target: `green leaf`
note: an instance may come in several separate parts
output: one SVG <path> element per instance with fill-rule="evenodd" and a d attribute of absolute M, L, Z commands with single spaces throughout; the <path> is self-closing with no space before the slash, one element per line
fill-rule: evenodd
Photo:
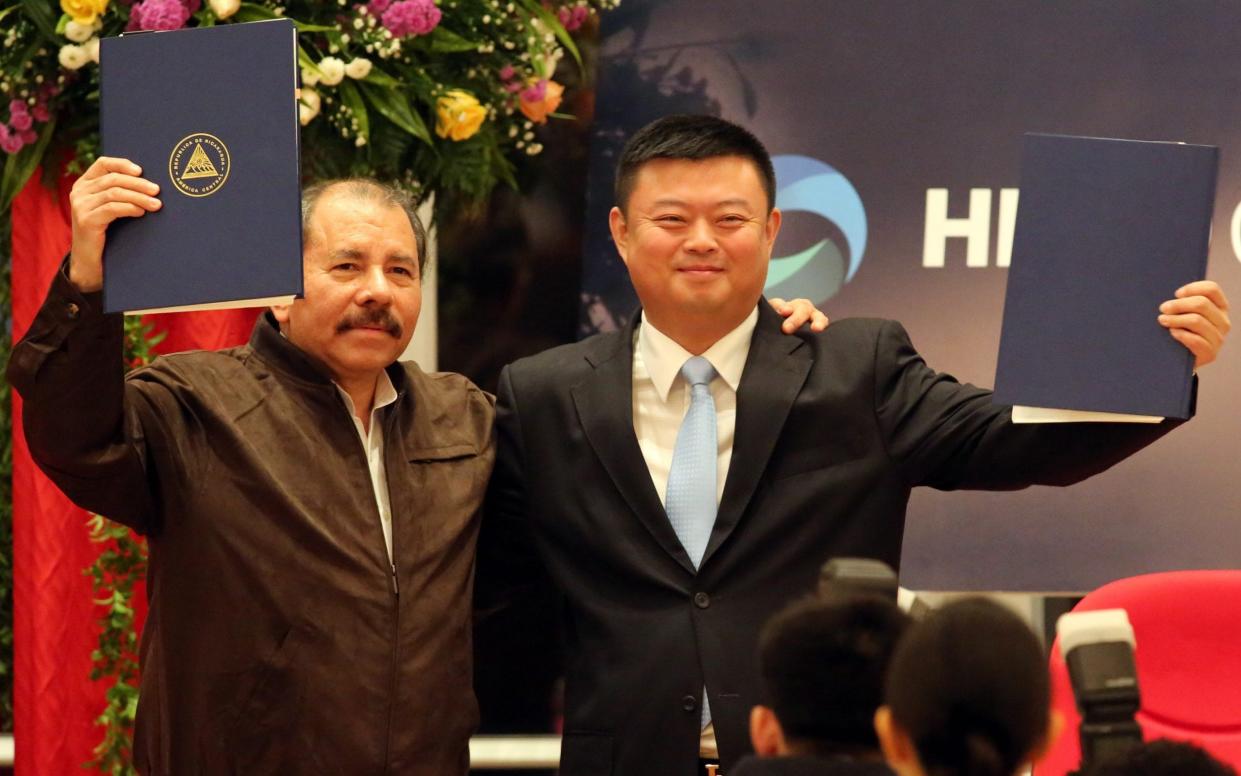
<path fill-rule="evenodd" d="M 17 10 L 22 7 L 16 4 L 0 10 L 0 20 L 2 20 L 11 13 Z"/>
<path fill-rule="evenodd" d="M 353 117 L 357 122 L 357 134 L 369 143 L 369 123 L 367 109 L 360 93 L 355 85 L 347 78 L 340 83 L 338 89 L 344 105 L 348 107 Z"/>
<path fill-rule="evenodd" d="M 55 30 L 56 35 L 63 36 L 67 27 L 68 22 L 73 19 L 67 14 L 62 14 L 56 25 Z"/>
<path fill-rule="evenodd" d="M 42 160 L 47 146 L 54 132 L 56 122 L 53 118 L 42 126 L 36 143 L 23 147 L 17 154 L 7 156 L 0 180 L 0 213 L 8 213 L 14 198 L 26 183 Z"/>
<path fill-rule="evenodd" d="M 429 37 L 429 44 L 431 52 L 447 53 L 475 51 L 479 48 L 479 43 L 470 41 L 442 26 L 437 26 L 431 33 Z"/>
<path fill-rule="evenodd" d="M 552 30 L 566 50 L 568 50 L 580 69 L 583 65 L 580 53 L 571 37 L 555 15 L 536 0 L 523 0 L 522 5 L 531 13 L 538 16 L 547 27 Z"/>
<path fill-rule="evenodd" d="M 338 31 L 338 28 L 330 26 L 312 24 L 298 21 L 299 20 L 293 19 L 296 29 L 300 32 L 323 32 Z"/>
<path fill-rule="evenodd" d="M 280 18 L 274 11 L 267 7 L 252 3 L 241 3 L 239 10 L 232 16 L 232 21 L 241 23 L 246 22 L 266 20 Z"/>
<path fill-rule="evenodd" d="M 400 89 L 400 82 L 391 76 L 375 67 L 372 67 L 371 71 L 363 80 L 368 83 L 387 89 Z"/>
<path fill-rule="evenodd" d="M 426 125 L 418 113 L 412 110 L 408 101 L 400 92 L 376 87 L 364 81 L 358 84 L 363 94 L 379 113 L 399 127 L 429 145 L 435 145 Z"/>
<path fill-rule="evenodd" d="M 53 11 L 54 5 L 46 0 L 22 0 L 22 4 L 26 11 L 26 14 L 44 36 L 53 39 L 57 37 L 56 29 L 57 23 L 57 18 Z"/>

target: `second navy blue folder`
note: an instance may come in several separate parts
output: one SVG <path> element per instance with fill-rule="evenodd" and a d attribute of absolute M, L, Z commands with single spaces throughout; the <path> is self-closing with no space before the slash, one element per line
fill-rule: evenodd
<path fill-rule="evenodd" d="M 994 399 L 998 403 L 1033 407 L 1183 418 L 1191 413 L 1193 356 L 1157 322 L 1159 304 L 1173 298 L 1176 288 L 1205 276 L 1216 183 L 1218 149 L 1210 146 L 1050 135 L 1027 135 L 1022 161 L 1019 204 L 1006 297 Z"/>

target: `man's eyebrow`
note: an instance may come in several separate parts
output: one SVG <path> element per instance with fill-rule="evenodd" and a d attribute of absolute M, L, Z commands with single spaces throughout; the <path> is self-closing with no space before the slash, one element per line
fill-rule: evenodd
<path fill-rule="evenodd" d="M 388 260 L 413 266 L 417 266 L 417 260 L 409 254 L 401 252 L 390 254 L 389 253 Z"/>
<path fill-rule="evenodd" d="M 356 249 L 348 248 L 341 248 L 332 252 L 328 258 L 332 261 L 346 259 L 357 260 L 363 256 L 362 252 Z"/>

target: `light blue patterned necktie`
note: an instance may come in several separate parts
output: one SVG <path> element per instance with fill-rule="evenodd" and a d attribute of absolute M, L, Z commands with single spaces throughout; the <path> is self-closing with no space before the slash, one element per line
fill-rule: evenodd
<path fill-rule="evenodd" d="M 691 403 L 678 432 L 669 474 L 665 502 L 666 512 L 677 535 L 696 569 L 701 563 L 715 519 L 717 510 L 717 444 L 716 411 L 709 385 L 717 373 L 709 361 L 700 355 L 687 359 L 679 372 L 691 386 Z"/>
<path fill-rule="evenodd" d="M 696 569 L 701 563 L 717 515 L 717 430 L 715 404 L 708 385 L 718 372 L 705 357 L 695 356 L 688 359 L 679 371 L 691 387 L 691 403 L 677 435 L 665 499 L 665 508 L 673 528 Z M 705 687 L 702 698 L 701 728 L 705 729 L 712 719 Z"/>

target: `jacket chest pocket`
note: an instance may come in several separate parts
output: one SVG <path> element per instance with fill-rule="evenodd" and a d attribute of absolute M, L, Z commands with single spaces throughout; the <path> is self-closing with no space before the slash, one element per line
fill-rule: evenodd
<path fill-rule="evenodd" d="M 485 492 L 491 469 L 491 458 L 480 454 L 477 448 L 471 445 L 453 445 L 444 447 L 411 451 L 400 482 L 393 482 L 390 472 L 389 490 L 393 498 L 394 521 L 400 519 L 415 542 L 419 556 L 436 552 L 446 544 L 453 542 L 473 526 Z"/>

